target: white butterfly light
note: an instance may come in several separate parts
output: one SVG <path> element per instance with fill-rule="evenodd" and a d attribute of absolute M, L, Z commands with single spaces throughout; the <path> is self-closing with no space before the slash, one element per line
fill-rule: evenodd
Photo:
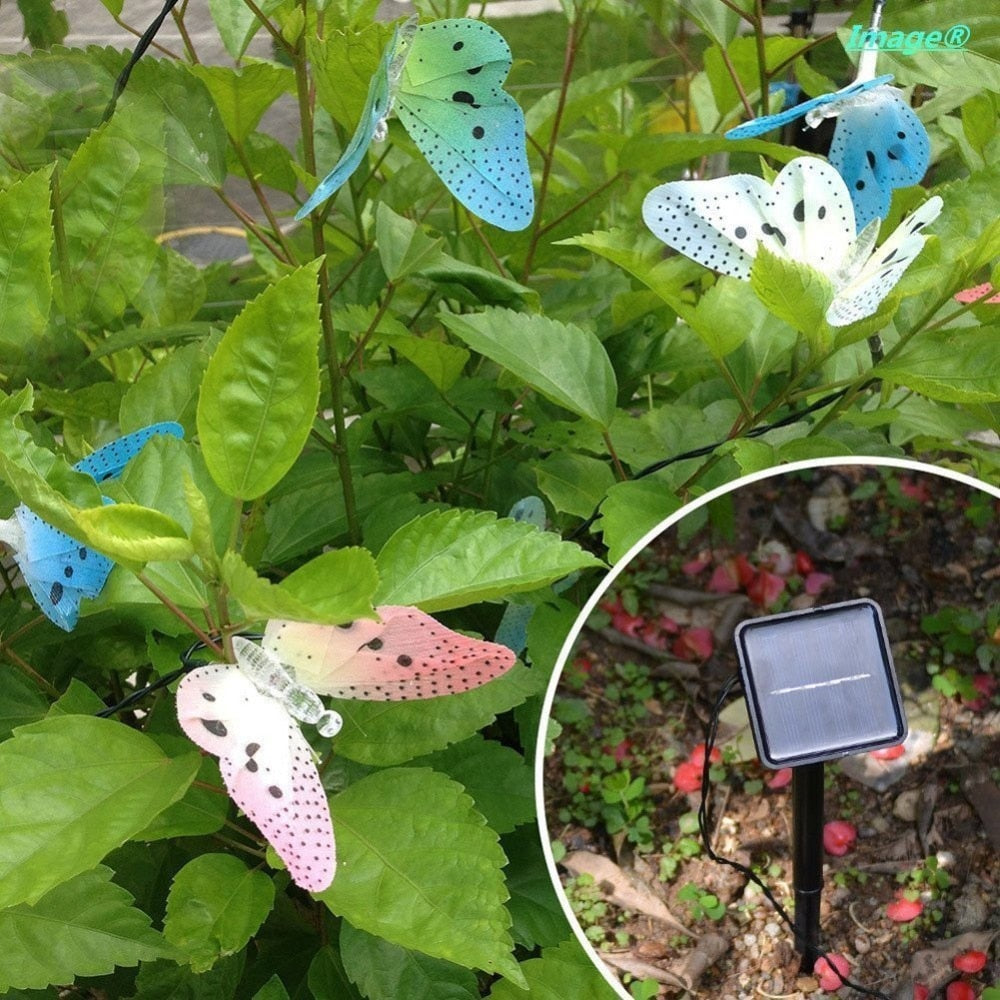
<path fill-rule="evenodd" d="M 822 159 L 801 156 L 786 164 L 772 185 L 755 175 L 739 174 L 711 180 L 677 181 L 664 184 L 647 193 L 643 206 L 643 219 L 650 230 L 670 247 L 713 270 L 748 281 L 760 245 L 782 258 L 803 263 L 823 273 L 833 286 L 834 296 L 825 313 L 830 326 L 845 326 L 874 314 L 927 241 L 919 231 L 939 215 L 943 202 L 935 195 L 902 222 L 878 249 L 874 249 L 881 220 L 875 219 L 856 235 L 854 211 L 847 186 L 835 168 Z"/>

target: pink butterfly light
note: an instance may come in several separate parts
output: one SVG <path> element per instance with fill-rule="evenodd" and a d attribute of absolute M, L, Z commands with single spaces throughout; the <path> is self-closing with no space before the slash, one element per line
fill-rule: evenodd
<path fill-rule="evenodd" d="M 237 665 L 220 664 L 197 668 L 183 679 L 177 690 L 177 710 L 181 728 L 198 746 L 219 758 L 221 775 L 231 797 L 259 828 L 288 868 L 295 884 L 319 893 L 331 884 L 336 868 L 335 841 L 327 799 L 312 751 L 297 723 L 315 723 L 323 736 L 333 736 L 341 729 L 341 716 L 325 708 L 317 693 L 364 700 L 403 700 L 432 698 L 475 688 L 501 675 L 515 663 L 515 653 L 501 645 L 467 637 L 448 629 L 415 607 L 384 606 L 376 609 L 381 621 L 362 620 L 340 627 L 285 621 L 268 622 L 263 648 L 240 636 L 232 638 Z"/>
<path fill-rule="evenodd" d="M 990 293 L 995 291 L 991 283 L 987 282 L 982 284 L 962 290 L 954 295 L 955 300 L 964 305 L 974 303 L 982 299 L 985 304 L 1000 304 L 1000 293 L 995 294 L 987 298 Z"/>

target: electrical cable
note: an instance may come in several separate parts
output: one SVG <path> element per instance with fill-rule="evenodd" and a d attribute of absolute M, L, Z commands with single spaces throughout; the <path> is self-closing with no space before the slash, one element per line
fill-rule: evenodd
<path fill-rule="evenodd" d="M 735 860 L 717 854 L 711 845 L 711 808 L 710 785 L 711 752 L 715 744 L 721 710 L 732 691 L 740 682 L 739 674 L 733 674 L 719 691 L 705 732 L 705 747 L 701 786 L 701 797 L 698 812 L 698 822 L 699 832 L 707 855 L 714 862 L 732 867 L 757 885 L 783 921 L 794 931 L 794 920 L 777 899 L 773 892 L 752 869 Z M 856 983 L 841 973 L 830 960 L 827 949 L 817 946 L 818 958 L 825 959 L 828 969 L 838 976 L 842 985 L 847 986 L 866 996 L 874 997 L 880 1000 L 894 1000 L 888 994 Z"/>

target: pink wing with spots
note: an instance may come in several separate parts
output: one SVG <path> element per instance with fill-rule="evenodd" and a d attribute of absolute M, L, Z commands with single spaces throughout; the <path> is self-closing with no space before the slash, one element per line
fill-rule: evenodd
<path fill-rule="evenodd" d="M 501 644 L 469 638 L 447 628 L 425 613 L 413 607 L 383 606 L 376 609 L 381 621 L 362 619 L 345 626 L 330 626 L 275 620 L 268 623 L 262 646 L 295 671 L 297 680 L 321 694 L 350 699 L 393 701 L 431 698 L 471 690 L 499 676 L 513 666 L 516 654 Z"/>
<path fill-rule="evenodd" d="M 215 665 L 197 668 L 183 678 L 177 690 L 177 713 L 182 730 L 201 748 L 218 757 L 221 774 L 231 798 L 250 817 L 286 865 L 296 885 L 316 893 L 330 886 L 336 867 L 335 843 L 327 799 L 309 746 L 295 720 L 277 700 L 263 693 L 235 666 Z"/>

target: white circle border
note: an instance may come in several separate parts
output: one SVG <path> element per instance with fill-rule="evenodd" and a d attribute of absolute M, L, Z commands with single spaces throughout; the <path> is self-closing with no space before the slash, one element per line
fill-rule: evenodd
<path fill-rule="evenodd" d="M 556 688 L 582 629 L 597 604 L 628 564 L 657 537 L 696 510 L 721 496 L 762 480 L 809 469 L 850 466 L 881 466 L 899 468 L 952 480 L 985 492 L 1000 500 L 1000 489 L 970 475 L 917 460 L 882 456 L 825 456 L 770 467 L 743 476 L 716 487 L 672 513 L 638 540 L 605 574 L 579 613 L 560 650 L 543 699 L 535 748 L 534 786 L 537 824 L 546 866 L 560 905 L 575 936 L 597 970 L 622 1000 L 634 1000 L 613 974 L 585 935 L 565 894 L 551 847 L 552 840 L 546 819 L 543 783 L 549 725 Z"/>

